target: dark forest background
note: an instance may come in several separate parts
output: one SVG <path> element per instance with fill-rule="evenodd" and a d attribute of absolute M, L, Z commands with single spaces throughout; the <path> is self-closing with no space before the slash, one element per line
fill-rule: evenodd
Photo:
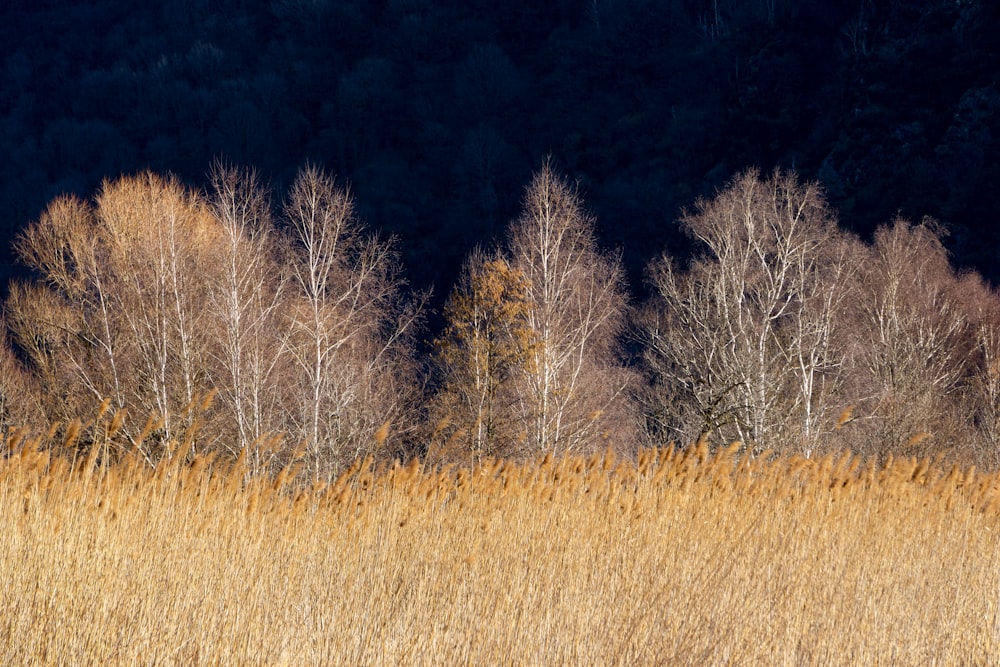
<path fill-rule="evenodd" d="M 1000 277 L 998 254 L 1000 91 L 997 86 L 1000 7 L 988 1 L 672 0 L 558 0 L 542 3 L 501 3 L 478 0 L 272 0 L 167 0 L 157 3 L 8 0 L 0 9 L 0 284 L 15 271 L 9 241 L 59 192 L 92 196 L 102 179 L 149 168 L 202 186 L 213 158 L 256 167 L 280 194 L 306 160 L 324 167 L 350 185 L 363 218 L 372 227 L 398 236 L 411 284 L 434 287 L 442 299 L 468 250 L 499 233 L 520 208 L 523 188 L 547 155 L 573 181 L 596 216 L 604 244 L 621 247 L 635 289 L 644 266 L 655 253 L 685 249 L 675 222 L 682 208 L 713 192 L 741 169 L 785 167 L 822 182 L 844 225 L 864 235 L 899 213 L 912 219 L 933 215 L 951 230 L 947 242 L 958 264 L 976 268 L 995 283 Z"/>

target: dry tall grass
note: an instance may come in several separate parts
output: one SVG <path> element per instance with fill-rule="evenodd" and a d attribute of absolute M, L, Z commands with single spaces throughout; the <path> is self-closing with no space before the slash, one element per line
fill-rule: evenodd
<path fill-rule="evenodd" d="M 203 457 L 183 467 L 164 462 L 153 471 L 131 456 L 105 471 L 92 458 L 72 463 L 12 440 L 14 448 L 0 464 L 0 660 L 5 664 L 805 664 L 990 664 L 1000 653 L 1000 496 L 998 475 L 939 468 L 925 461 L 897 460 L 877 466 L 846 455 L 811 461 L 800 458 L 737 458 L 731 451 L 710 455 L 705 447 L 646 452 L 636 464 L 617 464 L 605 457 L 543 461 L 524 465 L 491 463 L 470 471 L 429 471 L 416 464 L 375 473 L 360 465 L 329 488 L 295 492 L 280 480 L 252 479 Z"/>

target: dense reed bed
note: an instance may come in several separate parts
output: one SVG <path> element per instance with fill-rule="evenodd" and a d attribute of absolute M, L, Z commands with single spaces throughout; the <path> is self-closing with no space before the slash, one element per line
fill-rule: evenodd
<path fill-rule="evenodd" d="M 153 468 L 130 456 L 105 469 L 94 456 L 71 460 L 11 439 L 0 467 L 0 658 L 3 664 L 791 664 L 988 664 L 1000 654 L 1000 476 L 970 470 L 946 469 L 927 461 L 897 459 L 877 464 L 845 454 L 821 459 L 739 456 L 733 448 L 712 453 L 704 446 L 643 452 L 637 461 L 616 462 L 610 455 L 523 463 L 491 462 L 469 470 L 429 470 L 417 463 L 377 470 L 361 463 L 328 488 L 296 488 L 291 470 L 277 478 L 251 477 L 239 466 L 177 455 Z"/>

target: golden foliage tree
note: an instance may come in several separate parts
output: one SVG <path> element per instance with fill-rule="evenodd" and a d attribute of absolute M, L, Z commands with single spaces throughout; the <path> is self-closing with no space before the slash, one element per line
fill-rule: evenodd
<path fill-rule="evenodd" d="M 443 386 L 433 410 L 445 433 L 450 434 L 452 445 L 458 443 L 476 459 L 503 454 L 515 453 L 525 437 L 525 426 L 516 405 L 523 399 L 518 392 L 516 378 L 531 370 L 532 355 L 538 345 L 536 333 L 529 324 L 528 282 L 524 275 L 501 257 L 486 258 L 481 252 L 475 252 L 465 263 L 460 281 L 445 306 L 446 329 L 435 342 Z"/>

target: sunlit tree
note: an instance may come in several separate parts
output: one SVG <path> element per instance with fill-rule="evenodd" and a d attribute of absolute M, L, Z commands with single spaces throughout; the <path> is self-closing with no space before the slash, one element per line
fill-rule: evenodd
<path fill-rule="evenodd" d="M 466 262 L 459 282 L 445 306 L 446 329 L 435 343 L 437 354 L 436 359 L 442 378 L 442 387 L 433 406 L 433 416 L 441 425 L 440 431 L 475 459 L 503 454 L 514 454 L 523 446 L 527 433 L 518 405 L 524 400 L 518 393 L 518 378 L 531 371 L 532 355 L 538 343 L 536 333 L 529 324 L 528 280 L 501 257 L 488 258 L 477 251 Z"/>
<path fill-rule="evenodd" d="M 628 300 L 619 256 L 600 251 L 595 236 L 596 220 L 585 211 L 578 191 L 546 162 L 526 190 L 521 214 L 509 227 L 505 249 L 510 264 L 527 278 L 528 323 L 538 339 L 532 350 L 530 370 L 521 376 L 522 416 L 528 430 L 528 441 L 533 451 L 558 453 L 591 451 L 612 445 L 627 448 L 633 444 L 634 426 L 628 394 L 633 377 L 622 362 L 621 338 L 626 322 Z"/>
<path fill-rule="evenodd" d="M 318 478 L 333 476 L 343 464 L 387 445 L 383 429 L 394 429 L 394 436 L 400 438 L 416 425 L 415 367 L 412 357 L 412 337 L 422 312 L 422 302 L 406 304 L 398 256 L 391 242 L 366 233 L 356 214 L 350 193 L 322 170 L 309 166 L 301 170 L 287 197 L 283 213 L 289 232 L 291 277 L 288 329 L 284 344 L 297 369 L 295 385 L 297 428 L 307 446 L 309 465 Z"/>
<path fill-rule="evenodd" d="M 647 407 L 654 438 L 689 442 L 705 434 L 722 441 L 739 440 L 755 447 L 795 446 L 810 450 L 835 426 L 836 411 L 843 409 L 841 391 L 847 371 L 845 313 L 857 297 L 855 276 L 860 242 L 840 232 L 817 184 L 800 182 L 793 174 L 777 173 L 765 179 L 753 170 L 737 177 L 712 200 L 702 200 L 681 222 L 700 247 L 700 254 L 683 270 L 667 255 L 651 264 L 650 278 L 657 295 L 643 317 L 647 367 L 654 383 Z"/>

